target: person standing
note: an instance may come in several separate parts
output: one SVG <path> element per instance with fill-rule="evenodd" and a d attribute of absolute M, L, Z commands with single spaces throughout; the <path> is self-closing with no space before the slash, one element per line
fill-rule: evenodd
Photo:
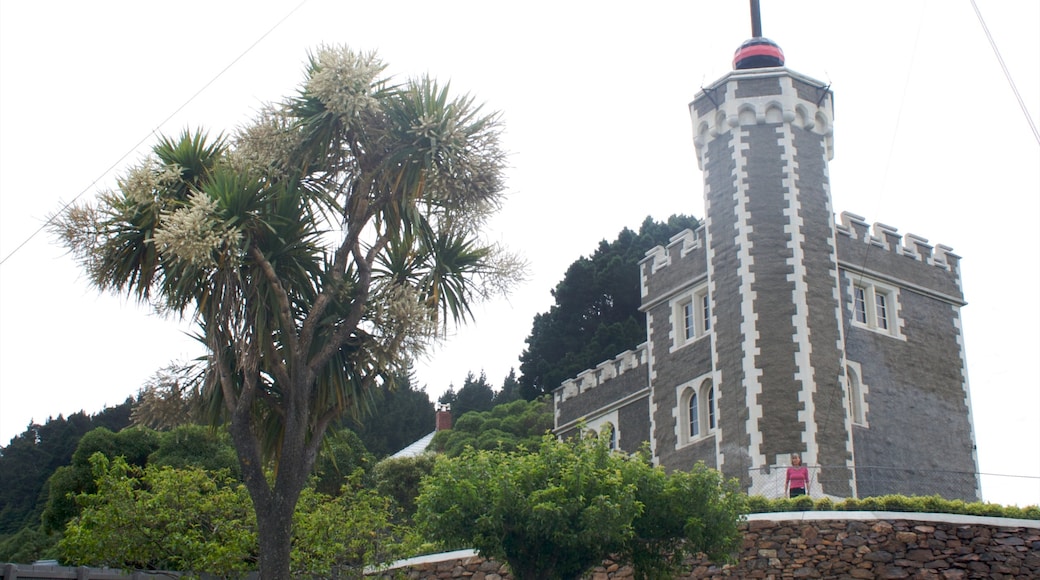
<path fill-rule="evenodd" d="M 791 455 L 791 465 L 787 468 L 785 485 L 786 491 L 790 498 L 793 498 L 807 494 L 809 483 L 809 475 L 808 468 L 802 464 L 801 457 L 796 453 Z"/>

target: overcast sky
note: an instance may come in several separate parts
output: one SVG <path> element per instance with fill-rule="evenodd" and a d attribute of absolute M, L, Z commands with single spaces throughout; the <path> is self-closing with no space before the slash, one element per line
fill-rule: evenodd
<path fill-rule="evenodd" d="M 0 260 L 0 391 L 0 443 L 5 444 L 34 420 L 120 403 L 168 361 L 200 355 L 186 324 L 161 319 L 122 297 L 99 296 L 52 238 L 42 232 L 16 251 L 63 203 L 113 186 L 115 174 L 142 157 L 158 133 L 175 134 L 188 126 L 228 132 L 248 121 L 264 102 L 281 99 L 299 84 L 307 51 L 323 43 L 377 50 L 399 77 L 428 73 L 504 113 L 510 197 L 488 236 L 523 254 L 531 264 L 529 279 L 507 299 L 476 308 L 476 323 L 452 336 L 417 368 L 431 398 L 483 369 L 496 386 L 518 361 L 534 315 L 551 306 L 550 291 L 572 261 L 649 215 L 660 221 L 677 212 L 703 217 L 702 183 L 694 156 L 687 106 L 698 90 L 729 70 L 734 49 L 749 35 L 748 2 L 481 2 L 213 1 L 148 2 L 5 0 L 0 5 Z M 764 33 L 782 45 L 790 68 L 830 84 L 836 95 L 835 154 L 830 170 L 835 212 L 849 211 L 949 246 L 963 258 L 964 325 L 980 471 L 1029 477 L 983 477 L 985 500 L 1023 505 L 1040 504 L 1040 149 L 968 0 L 861 2 L 763 0 Z M 976 0 L 1033 120 L 1040 117 L 1040 2 Z"/>

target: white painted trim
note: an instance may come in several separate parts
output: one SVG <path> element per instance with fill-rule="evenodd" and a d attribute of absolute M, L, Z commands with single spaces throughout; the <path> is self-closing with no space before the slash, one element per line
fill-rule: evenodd
<path fill-rule="evenodd" d="M 1040 530 L 1040 520 L 1035 520 L 954 514 L 914 512 L 836 511 L 799 511 L 797 512 L 778 512 L 751 514 L 746 517 L 746 521 L 826 521 L 847 520 L 858 521 L 893 520 L 958 524 L 972 524 L 999 527 L 1026 527 Z"/>
<path fill-rule="evenodd" d="M 845 270 L 845 274 L 849 281 L 848 289 L 846 295 L 848 300 L 850 316 L 849 321 L 851 326 L 894 338 L 899 340 L 906 341 L 904 330 L 904 320 L 901 314 L 900 288 L 873 278 Z M 875 296 L 880 293 L 887 297 L 891 303 L 887 305 L 886 319 L 888 328 L 880 328 L 877 323 Z M 865 289 L 866 323 L 856 320 L 855 290 L 858 286 Z"/>
<path fill-rule="evenodd" d="M 794 285 L 792 297 L 795 309 L 791 321 L 794 328 L 794 341 L 796 345 L 794 379 L 799 386 L 797 397 L 803 408 L 796 414 L 804 428 L 800 436 L 805 450 L 802 456 L 804 462 L 813 465 L 819 464 L 815 405 L 816 383 L 812 366 L 812 348 L 809 325 L 807 272 L 803 247 L 806 242 L 797 185 L 795 179 L 799 169 L 791 125 L 784 123 L 782 127 L 782 135 L 779 142 L 782 152 L 782 160 L 787 170 L 783 172 L 782 185 L 786 191 L 784 195 L 787 206 L 782 212 L 785 218 L 784 231 L 789 237 L 788 248 L 792 255 L 786 262 L 793 269 L 786 279 Z M 795 91 L 794 86 L 789 86 L 786 90 Z M 785 82 L 791 84 L 788 77 Z"/>
<path fill-rule="evenodd" d="M 972 457 L 976 479 L 976 494 L 979 499 L 983 499 L 979 468 L 976 436 L 974 427 L 973 412 L 971 401 L 969 380 L 962 322 L 961 320 L 960 307 L 952 306 L 954 313 L 954 324 L 956 332 L 956 338 L 959 349 L 959 355 L 963 380 L 962 385 L 970 433 Z"/>
<path fill-rule="evenodd" d="M 744 339 L 742 366 L 748 414 L 744 429 L 749 438 L 749 447 L 746 451 L 752 466 L 768 464 L 761 450 L 763 436 L 759 429 L 759 425 L 764 409 L 758 401 L 762 392 L 761 370 L 757 368 L 756 360 L 760 353 L 758 342 L 757 317 L 754 310 L 757 294 L 753 288 L 755 278 L 752 269 L 754 261 L 751 255 L 751 234 L 750 215 L 746 206 L 748 193 L 747 188 L 748 172 L 745 152 L 750 148 L 741 138 L 748 135 L 745 129 L 734 135 L 736 173 L 735 174 L 736 190 L 734 196 L 736 202 L 738 271 L 740 303 L 740 331 Z M 730 90 L 734 89 L 736 85 L 730 85 Z"/>
<path fill-rule="evenodd" d="M 849 420 L 852 425 L 863 427 L 869 427 L 869 406 L 867 402 L 867 394 L 869 391 L 869 386 L 864 382 L 862 369 L 860 363 L 852 361 L 846 360 L 845 364 L 847 368 L 854 371 L 858 380 L 859 392 L 858 396 L 863 420 L 859 422 L 856 421 L 851 409 L 849 411 Z M 851 381 L 846 371 L 845 375 L 846 381 L 846 395 L 851 398 L 857 395 L 852 388 Z M 849 405 L 846 405 L 846 409 L 849 409 Z"/>

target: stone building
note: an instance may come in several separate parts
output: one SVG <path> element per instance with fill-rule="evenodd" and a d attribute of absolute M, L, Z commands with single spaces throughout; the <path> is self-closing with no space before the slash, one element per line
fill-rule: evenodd
<path fill-rule="evenodd" d="M 555 432 L 566 437 L 580 428 L 611 432 L 612 444 L 632 452 L 647 443 L 656 463 L 679 470 L 701 461 L 740 481 L 751 494 L 782 495 L 784 466 L 795 452 L 813 469 L 811 494 L 837 497 L 937 493 L 945 497 L 975 500 L 980 496 L 960 309 L 964 306 L 958 257 L 945 247 L 847 212 L 834 219 L 827 168 L 832 157 L 833 95 L 826 84 L 784 67 L 779 46 L 757 37 L 738 48 L 735 69 L 699 92 L 689 106 L 698 164 L 704 175 L 704 221 L 698 231 L 682 231 L 665 247 L 656 247 L 640 262 L 642 306 L 646 318 L 647 342 L 567 381 L 554 391 Z"/>

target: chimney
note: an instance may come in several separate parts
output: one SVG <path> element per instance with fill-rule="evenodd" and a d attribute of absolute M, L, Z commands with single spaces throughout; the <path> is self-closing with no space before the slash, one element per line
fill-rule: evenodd
<path fill-rule="evenodd" d="M 452 416 L 450 412 L 450 405 L 444 404 L 442 405 L 438 405 L 436 413 L 436 431 L 448 430 L 452 428 Z"/>

